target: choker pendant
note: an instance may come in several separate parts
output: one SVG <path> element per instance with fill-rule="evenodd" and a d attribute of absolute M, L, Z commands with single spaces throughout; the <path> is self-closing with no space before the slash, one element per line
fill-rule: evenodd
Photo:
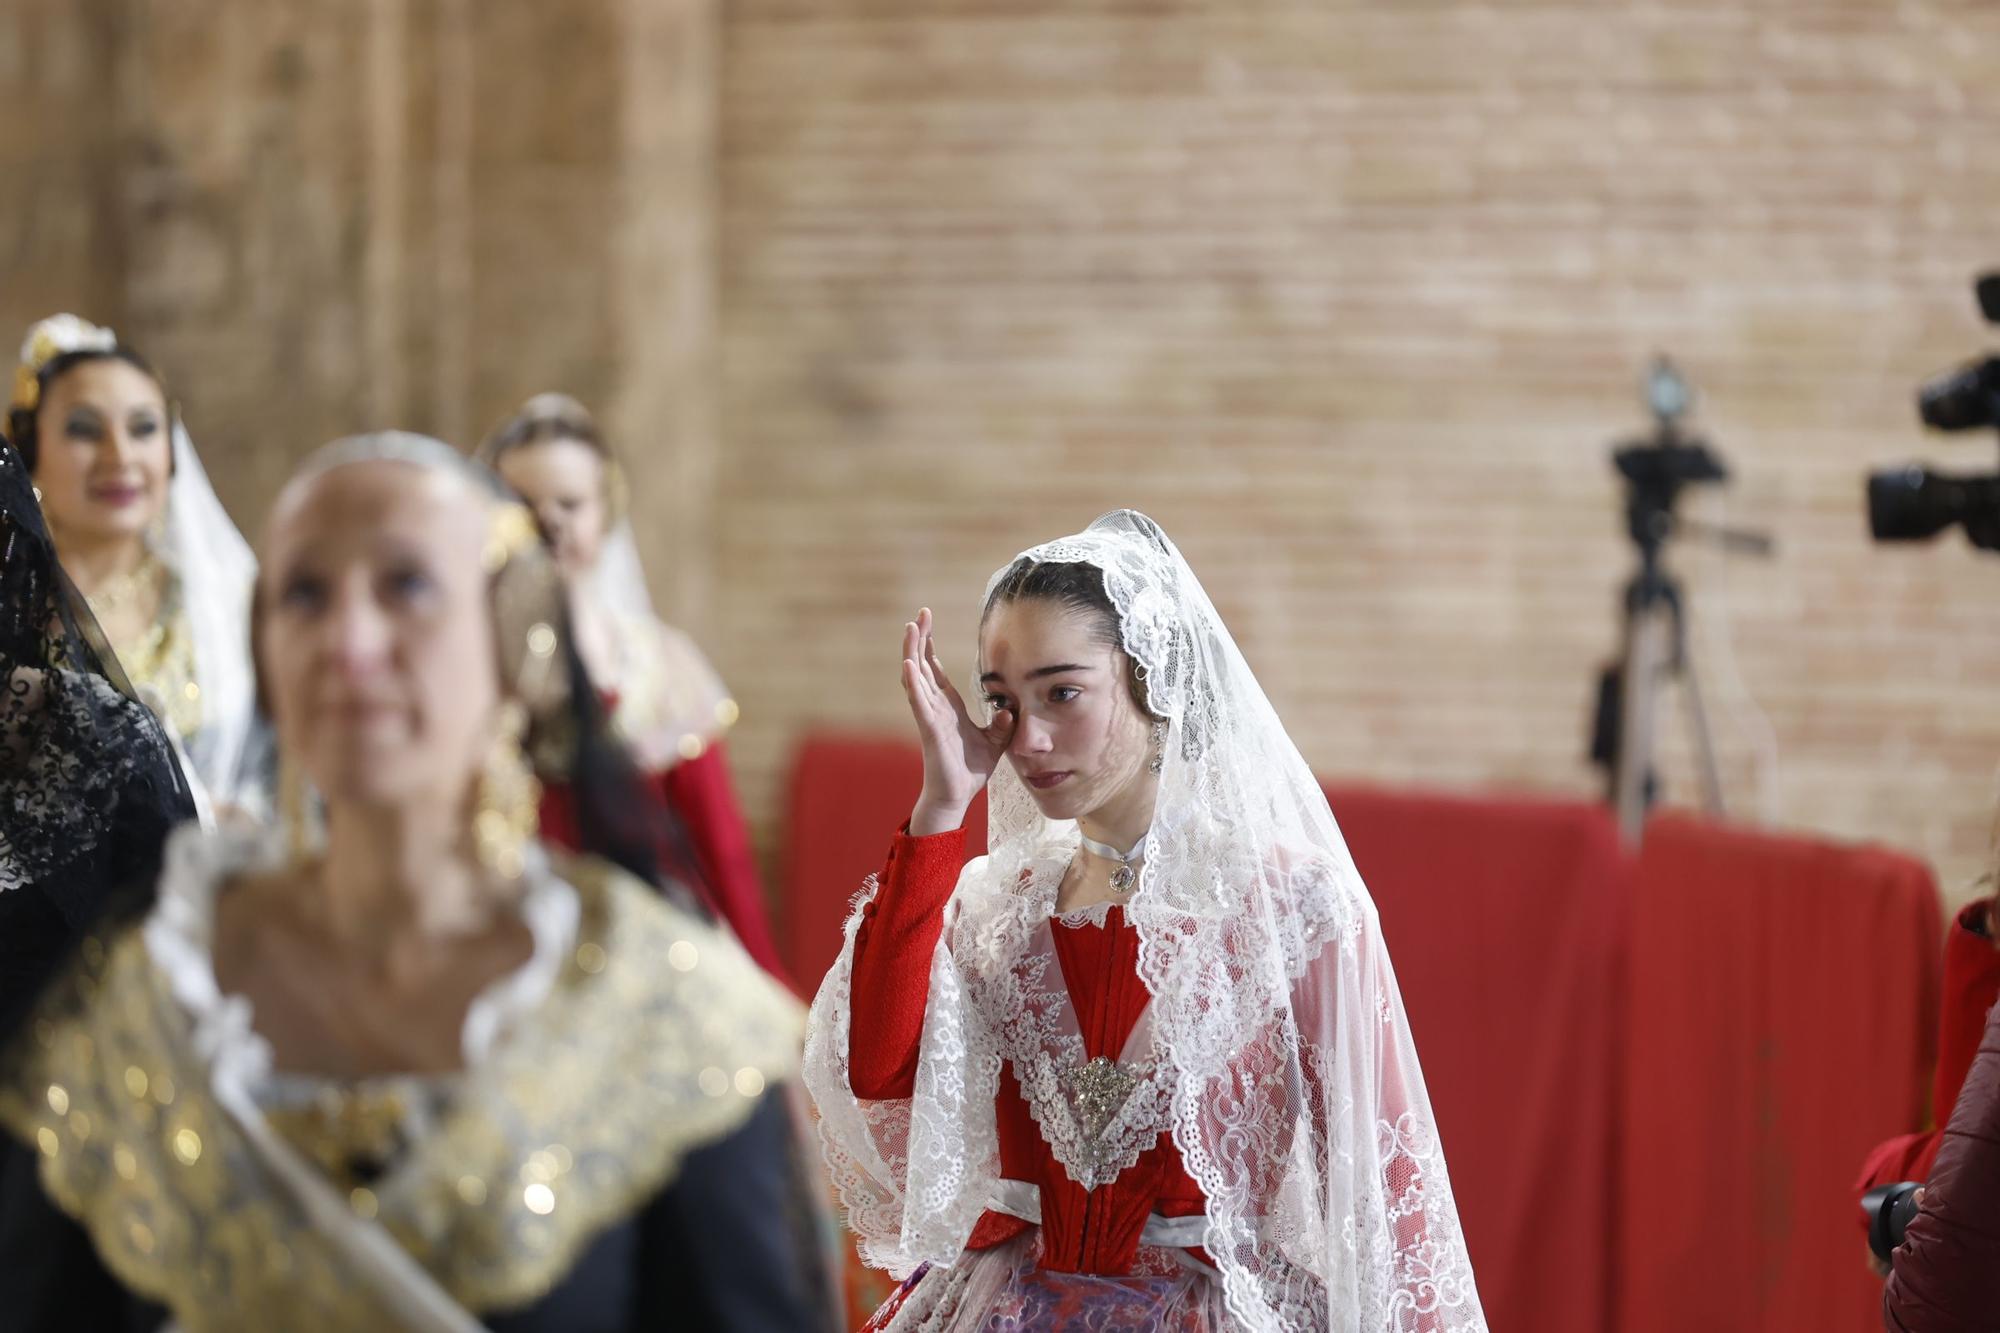
<path fill-rule="evenodd" d="M 1121 851 L 1106 844 L 1095 841 L 1079 833 L 1082 846 L 1093 855 L 1116 864 L 1109 877 L 1109 883 L 1113 891 L 1122 895 L 1130 892 L 1137 883 L 1138 873 L 1134 863 L 1143 859 L 1148 837 L 1143 834 L 1129 851 Z"/>

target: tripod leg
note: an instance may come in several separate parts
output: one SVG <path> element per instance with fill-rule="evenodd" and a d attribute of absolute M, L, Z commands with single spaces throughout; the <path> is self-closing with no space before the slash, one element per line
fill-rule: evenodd
<path fill-rule="evenodd" d="M 1670 625 L 1660 607 L 1643 607 L 1630 613 L 1624 668 L 1619 740 L 1614 785 L 1614 803 L 1622 832 L 1629 844 L 1636 846 L 1641 839 L 1651 794 L 1649 789 L 1655 750 L 1655 707 L 1660 676 L 1670 666 Z"/>
<path fill-rule="evenodd" d="M 1687 698 L 1689 719 L 1702 788 L 1704 812 L 1712 816 L 1722 816 L 1724 808 L 1720 776 L 1711 731 L 1693 663 L 1686 653 L 1684 627 L 1677 607 L 1674 622 L 1677 643 L 1676 662 Z"/>

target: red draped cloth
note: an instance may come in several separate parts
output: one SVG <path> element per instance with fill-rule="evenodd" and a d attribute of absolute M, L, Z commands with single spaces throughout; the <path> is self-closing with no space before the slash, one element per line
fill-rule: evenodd
<path fill-rule="evenodd" d="M 1880 1284 L 1867 1273 L 1851 1182 L 1870 1146 L 1924 1122 L 1938 1012 L 1940 912 L 1929 871 L 1896 853 L 1762 834 L 1673 815 L 1657 818 L 1639 858 L 1620 851 L 1608 811 L 1584 804 L 1330 788 L 1331 803 L 1379 908 L 1431 1096 L 1489 1323 L 1503 1333 L 1680 1333 L 1693 1327 L 1739 1333 L 1873 1333 L 1881 1327 Z M 786 951 L 797 975 L 813 984 L 833 961 L 852 894 L 881 860 L 880 832 L 906 818 L 921 783 L 921 757 L 907 741 L 820 736 L 807 740 L 793 773 L 784 916 Z M 983 847 L 983 819 L 974 815 L 966 845 Z"/>
<path fill-rule="evenodd" d="M 1925 866 L 1899 854 L 1737 829 L 1687 817 L 1662 816 L 1647 828 L 1634 905 L 1622 1123 L 1622 1243 L 1616 1328 L 1622 1333 L 1684 1333 L 1688 1329 L 1869 1333 L 1881 1329 L 1879 1281 L 1869 1273 L 1855 1227 L 1854 1164 L 1887 1133 L 1920 1121 L 1937 989 L 1936 944 L 1943 926 L 1934 884 Z"/>
<path fill-rule="evenodd" d="M 1615 1232 L 1615 1127 L 1623 943 L 1631 871 L 1610 820 L 1593 804 L 1523 799 L 1474 799 L 1332 786 L 1328 798 L 1379 911 L 1427 1083 L 1483 1304 L 1495 1333 L 1604 1333 L 1609 1327 Z"/>
<path fill-rule="evenodd" d="M 922 759 L 914 742 L 870 736 L 819 734 L 807 737 L 794 758 L 789 785 L 780 900 L 784 958 L 804 988 L 814 991 L 837 957 L 850 907 L 868 874 L 882 867 L 884 831 L 896 829 L 908 819 L 922 784 Z M 981 795 L 968 813 L 963 830 L 967 857 L 984 853 L 986 840 L 985 798 Z"/>

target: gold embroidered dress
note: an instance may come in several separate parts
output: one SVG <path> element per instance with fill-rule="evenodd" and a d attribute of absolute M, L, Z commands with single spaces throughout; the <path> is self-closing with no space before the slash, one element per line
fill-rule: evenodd
<path fill-rule="evenodd" d="M 803 1021 L 798 1006 L 725 935 L 600 862 L 532 856 L 521 911 L 535 942 L 531 960 L 476 999 L 464 1027 L 465 1069 L 453 1075 L 345 1082 L 275 1072 L 247 1001 L 218 991 L 210 941 L 216 895 L 238 873 L 275 864 L 283 841 L 265 829 L 206 834 L 190 827 L 172 841 L 158 905 L 144 924 L 85 947 L 78 975 L 56 989 L 12 1051 L 0 1089 L 0 1120 L 37 1149 L 46 1193 L 84 1225 L 108 1269 L 132 1293 L 170 1308 L 182 1329 L 476 1330 L 484 1313 L 531 1307 L 561 1287 L 601 1234 L 645 1211 L 691 1161 L 759 1116 L 766 1088 L 795 1074 Z"/>
<path fill-rule="evenodd" d="M 87 600 L 101 623 L 131 597 L 156 594 L 159 609 L 139 632 L 109 638 L 110 646 L 134 688 L 184 745 L 193 743 L 204 723 L 202 693 L 197 680 L 193 632 L 183 601 L 180 581 L 163 562 L 149 554 L 138 570 L 121 582 L 128 586 L 113 587 Z"/>

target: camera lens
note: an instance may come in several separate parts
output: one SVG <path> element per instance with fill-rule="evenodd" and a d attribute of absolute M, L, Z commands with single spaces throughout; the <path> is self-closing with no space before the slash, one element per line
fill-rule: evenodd
<path fill-rule="evenodd" d="M 2000 424 L 2000 400 L 1994 392 L 1995 364 L 1990 360 L 1963 367 L 1939 376 L 1921 386 L 1918 392 L 1919 415 L 1925 424 L 1938 430 L 1953 431 L 1973 429 Z"/>
<path fill-rule="evenodd" d="M 1951 524 L 1960 513 L 1957 483 L 1919 466 L 1911 465 L 1870 475 L 1868 486 L 1868 506 L 1872 533 L 1876 541 L 1912 541 L 1932 538 Z"/>

